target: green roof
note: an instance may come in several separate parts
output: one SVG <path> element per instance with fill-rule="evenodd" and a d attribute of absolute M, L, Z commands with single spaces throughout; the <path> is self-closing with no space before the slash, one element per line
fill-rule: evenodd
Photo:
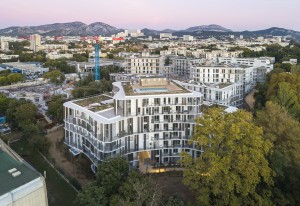
<path fill-rule="evenodd" d="M 0 196 L 9 192 L 31 181 L 40 177 L 40 174 L 24 162 L 20 161 L 19 161 L 15 159 L 7 153 L 0 149 Z M 8 171 L 8 170 L 15 168 L 22 173 L 18 176 L 14 177 Z"/>

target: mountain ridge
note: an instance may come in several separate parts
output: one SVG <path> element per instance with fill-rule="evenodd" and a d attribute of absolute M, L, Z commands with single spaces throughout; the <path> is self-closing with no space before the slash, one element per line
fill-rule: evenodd
<path fill-rule="evenodd" d="M 5 36 L 27 36 L 33 34 L 39 34 L 43 36 L 91 36 L 98 35 L 109 36 L 117 33 L 124 30 L 110 25 L 102 22 L 95 22 L 90 24 L 86 24 L 79 21 L 72 21 L 74 22 L 48 24 L 36 26 L 13 26 L 6 28 L 0 30 L 0 35 Z M 243 35 L 246 37 L 253 37 L 269 35 L 278 36 L 291 36 L 295 40 L 300 41 L 300 32 L 298 31 L 276 27 L 272 27 L 267 29 L 252 31 L 244 30 L 246 31 L 232 31 L 232 30 L 216 24 L 210 24 L 208 25 L 194 26 L 186 29 L 180 30 L 167 29 L 161 30 L 157 30 L 145 28 L 141 31 L 147 36 L 157 36 L 161 33 L 171 33 L 176 36 L 191 35 L 200 37 L 204 37 L 234 35 Z"/>

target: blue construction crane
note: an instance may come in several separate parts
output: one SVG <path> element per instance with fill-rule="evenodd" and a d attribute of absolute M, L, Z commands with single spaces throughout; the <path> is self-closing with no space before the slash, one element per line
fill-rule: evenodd
<path fill-rule="evenodd" d="M 100 48 L 98 43 L 97 41 L 95 45 L 94 43 L 95 59 L 95 64 L 94 73 L 94 77 L 95 81 L 99 81 L 100 79 L 100 65 L 99 50 Z"/>

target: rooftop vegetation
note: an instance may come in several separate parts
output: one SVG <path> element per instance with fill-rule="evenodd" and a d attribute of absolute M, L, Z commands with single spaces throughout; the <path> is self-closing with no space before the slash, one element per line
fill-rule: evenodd
<path fill-rule="evenodd" d="M 73 102 L 76 104 L 80 106 L 85 107 L 89 106 L 91 104 L 99 103 L 103 101 L 111 99 L 110 97 L 103 95 L 98 95 L 100 96 L 95 96 L 79 100 Z"/>

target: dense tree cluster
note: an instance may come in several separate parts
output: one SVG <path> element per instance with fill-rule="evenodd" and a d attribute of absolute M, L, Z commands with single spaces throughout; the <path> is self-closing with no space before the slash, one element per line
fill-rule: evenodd
<path fill-rule="evenodd" d="M 63 83 L 65 79 L 65 75 L 59 70 L 52 70 L 54 71 L 50 71 L 44 74 L 43 77 L 50 80 L 50 82 L 57 85 Z"/>
<path fill-rule="evenodd" d="M 198 118 L 194 136 L 191 140 L 196 142 L 196 146 L 200 149 L 204 150 L 204 153 L 194 161 L 188 154 L 183 154 L 182 164 L 186 169 L 184 172 L 184 183 L 197 192 L 200 205 L 271 205 L 270 193 L 266 189 L 272 185 L 272 179 L 273 173 L 268 164 L 267 156 L 270 150 L 272 145 L 270 141 L 262 137 L 263 132 L 261 128 L 255 125 L 251 114 L 244 111 L 240 111 L 233 113 L 226 113 L 220 108 L 213 108 L 207 110 L 203 117 Z"/>
<path fill-rule="evenodd" d="M 47 151 L 49 145 L 44 135 L 44 130 L 42 126 L 38 121 L 37 116 L 38 111 L 36 106 L 31 102 L 27 100 L 23 100 L 11 99 L 1 94 L 0 95 L 0 111 L 1 115 L 6 116 L 8 122 L 13 129 L 17 129 L 23 132 L 23 137 L 29 141 L 33 145 L 42 151 Z"/>
<path fill-rule="evenodd" d="M 266 49 L 258 52 L 255 52 L 249 49 L 243 49 L 244 51 L 242 55 L 244 57 L 259 57 L 264 56 L 275 57 L 276 63 L 281 63 L 290 59 L 298 59 L 298 62 L 300 62 L 300 45 L 294 42 L 291 42 L 290 46 L 284 47 L 281 46 L 277 44 L 269 45 L 266 46 Z"/>
<path fill-rule="evenodd" d="M 76 83 L 76 87 L 72 90 L 72 94 L 74 98 L 78 98 L 90 96 L 100 94 L 107 92 L 111 92 L 112 90 L 112 81 L 109 80 L 110 78 L 109 74 L 112 73 L 122 72 L 123 71 L 121 68 L 113 66 L 107 66 L 109 67 L 105 67 L 101 68 L 100 73 L 101 80 L 99 81 L 94 81 L 94 75 L 92 74 L 80 79 L 80 81 Z"/>
<path fill-rule="evenodd" d="M 16 73 L 11 73 L 11 70 L 3 70 L 1 71 L 0 72 L 0 86 L 3 86 L 12 84 L 24 81 L 24 76 L 22 74 Z"/>
<path fill-rule="evenodd" d="M 44 67 L 49 67 L 51 69 L 57 70 L 56 69 L 62 72 L 67 74 L 68 73 L 74 73 L 76 72 L 76 68 L 73 66 L 69 66 L 66 61 L 65 59 L 61 59 L 57 60 L 48 60 L 44 63 Z"/>
<path fill-rule="evenodd" d="M 157 184 L 148 176 L 142 174 L 135 170 L 129 170 L 129 164 L 124 157 L 116 157 L 108 160 L 98 165 L 97 172 L 97 180 L 85 188 L 79 193 L 77 197 L 77 201 L 80 205 L 89 206 L 105 206 L 109 205 L 113 206 L 126 205 L 135 205 L 156 206 L 161 205 L 162 201 L 162 196 L 161 191 L 157 188 Z"/>

